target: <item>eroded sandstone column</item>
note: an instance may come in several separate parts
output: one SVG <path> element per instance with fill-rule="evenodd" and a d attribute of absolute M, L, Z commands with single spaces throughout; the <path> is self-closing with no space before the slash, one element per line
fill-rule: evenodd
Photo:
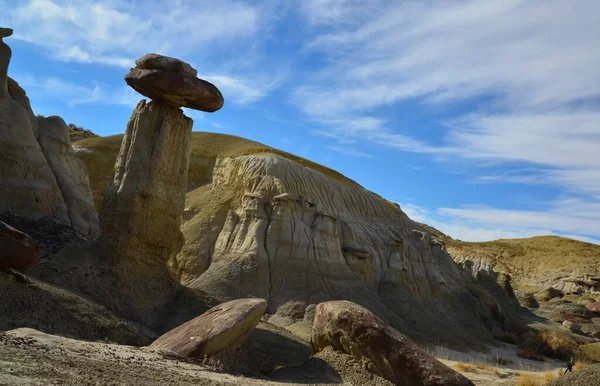
<path fill-rule="evenodd" d="M 122 291 L 135 300 L 140 309 L 149 308 L 141 302 L 147 302 L 157 305 L 162 301 L 155 294 L 164 295 L 173 284 L 168 272 L 167 261 L 183 246 L 183 236 L 180 229 L 181 216 L 184 210 L 193 119 L 186 117 L 180 107 L 187 107 L 210 112 L 218 110 L 223 104 L 222 95 L 215 86 L 196 77 L 197 72 L 188 64 L 179 60 L 154 54 L 149 54 L 136 61 L 136 67 L 125 76 L 127 83 L 137 91 L 153 99 L 149 104 L 144 100 L 137 105 L 128 123 L 119 154 L 116 161 L 114 178 L 105 193 L 101 211 L 101 245 L 103 257 L 116 267 L 121 280 Z"/>
<path fill-rule="evenodd" d="M 147 102 L 143 99 L 137 106 L 129 120 L 115 167 L 115 173 L 111 184 L 105 193 L 101 211 L 102 235 L 105 245 L 105 254 L 115 264 L 131 262 L 162 267 L 172 254 L 177 252 L 181 246 L 183 238 L 180 228 L 181 215 L 184 209 L 190 144 L 193 121 L 184 115 L 181 109 L 157 102 Z"/>

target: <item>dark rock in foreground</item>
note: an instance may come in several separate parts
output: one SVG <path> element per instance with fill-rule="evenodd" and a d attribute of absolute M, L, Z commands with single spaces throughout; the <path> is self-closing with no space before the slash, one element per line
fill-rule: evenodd
<path fill-rule="evenodd" d="M 373 372 L 393 382 L 397 385 L 410 386 L 474 386 L 471 381 L 443 364 L 418 347 L 402 334 L 365 308 L 356 304 L 346 301 L 330 301 L 318 305 L 316 310 L 311 339 L 314 351 L 318 352 L 330 346 L 353 356 L 358 359 L 366 360 L 368 369 Z"/>
<path fill-rule="evenodd" d="M 207 355 L 215 354 L 225 349 L 234 348 L 243 342 L 259 322 L 267 308 L 267 302 L 262 299 L 239 299 L 221 304 L 209 310 L 200 316 L 189 321 L 163 335 L 153 343 L 150 348 L 170 356 L 202 359 Z"/>

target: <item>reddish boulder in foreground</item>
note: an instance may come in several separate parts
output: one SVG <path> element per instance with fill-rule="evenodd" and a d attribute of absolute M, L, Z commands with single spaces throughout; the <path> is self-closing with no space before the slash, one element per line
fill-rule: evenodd
<path fill-rule="evenodd" d="M 36 265 L 39 259 L 39 249 L 35 241 L 28 235 L 5 223 L 0 220 L 0 271 L 5 271 L 9 269 L 13 269 L 21 271 L 28 271 Z"/>
<path fill-rule="evenodd" d="M 211 355 L 228 348 L 233 348 L 243 342 L 260 321 L 267 307 L 267 303 L 264 299 L 250 298 L 248 299 L 239 299 L 224 303 L 212 308 L 203 314 L 166 333 L 151 344 L 150 348 L 166 355 L 202 359 L 207 355 Z"/>
<path fill-rule="evenodd" d="M 595 303 L 590 303 L 586 304 L 586 308 L 591 311 L 599 315 L 600 315 L 600 302 L 593 302 Z"/>
<path fill-rule="evenodd" d="M 398 385 L 405 386 L 475 386 L 468 379 L 443 364 L 418 347 L 405 336 L 365 308 L 348 301 L 330 301 L 317 305 L 311 339 L 313 349 L 317 352 L 328 346 L 332 346 L 337 349 L 351 355 L 360 360 L 366 359 L 368 369 Z"/>

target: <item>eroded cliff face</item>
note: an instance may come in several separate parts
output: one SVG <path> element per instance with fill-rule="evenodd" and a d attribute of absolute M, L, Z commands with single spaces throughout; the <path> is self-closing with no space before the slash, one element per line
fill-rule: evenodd
<path fill-rule="evenodd" d="M 364 305 L 403 330 L 426 339 L 429 334 L 448 341 L 466 339 L 469 334 L 483 339 L 502 334 L 506 326 L 498 303 L 478 287 L 470 274 L 455 264 L 445 250 L 444 244 L 432 238 L 402 212 L 398 206 L 361 188 L 327 176 L 276 155 L 248 155 L 231 158 L 217 158 L 210 183 L 189 192 L 183 232 L 186 239 L 184 248 L 171 265 L 184 284 L 224 300 L 250 296 L 268 299 L 269 312 L 274 313 L 279 306 L 291 301 L 313 304 L 332 299 L 348 299 Z"/>
<path fill-rule="evenodd" d="M 89 184 L 85 165 L 79 160 L 71 148 L 68 131 L 64 122 L 58 117 L 42 118 L 36 117 L 32 111 L 29 99 L 18 83 L 7 75 L 12 52 L 10 48 L 0 39 L 0 213 L 9 212 L 33 219 L 48 217 L 70 225 L 87 238 L 95 238 L 98 233 L 98 220 Z M 12 29 L 9 34 L 4 33 L 4 37 L 12 35 Z"/>

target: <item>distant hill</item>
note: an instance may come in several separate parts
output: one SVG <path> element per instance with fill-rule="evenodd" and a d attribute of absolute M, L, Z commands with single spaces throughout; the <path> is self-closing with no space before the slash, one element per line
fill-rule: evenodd
<path fill-rule="evenodd" d="M 308 168 L 318 171 L 323 174 L 350 186 L 360 187 L 359 184 L 336 171 L 306 159 L 268 146 L 258 142 L 235 136 L 223 134 L 204 132 L 192 132 L 192 145 L 190 159 L 189 178 L 191 187 L 204 183 L 202 179 L 206 174 L 206 168 L 214 166 L 214 160 L 218 157 L 235 157 L 245 155 L 272 154 L 286 158 Z M 86 132 L 92 134 L 82 139 L 77 131 L 72 134 L 72 140 L 74 149 L 87 165 L 92 189 L 97 206 L 101 203 L 103 194 L 112 176 L 115 161 L 123 138 L 122 134 L 105 137 L 100 137 L 86 130 Z M 212 159 L 212 165 L 206 162 Z M 80 139 L 73 140 L 73 136 Z M 98 151 L 103 156 L 98 156 Z"/>
<path fill-rule="evenodd" d="M 70 123 L 69 125 L 68 123 L 70 139 L 72 143 L 83 139 L 99 137 L 98 135 L 89 130 L 87 130 L 76 125 L 72 123 Z"/>
<path fill-rule="evenodd" d="M 455 261 L 471 260 L 480 266 L 492 266 L 495 271 L 509 273 L 518 289 L 535 291 L 539 289 L 551 286 L 569 292 L 586 291 L 592 288 L 600 274 L 600 245 L 593 244 L 557 236 L 544 236 L 516 239 L 506 239 L 484 242 L 467 242 L 455 240 L 439 232 L 436 236 L 441 238 L 446 244 L 448 251 Z"/>

